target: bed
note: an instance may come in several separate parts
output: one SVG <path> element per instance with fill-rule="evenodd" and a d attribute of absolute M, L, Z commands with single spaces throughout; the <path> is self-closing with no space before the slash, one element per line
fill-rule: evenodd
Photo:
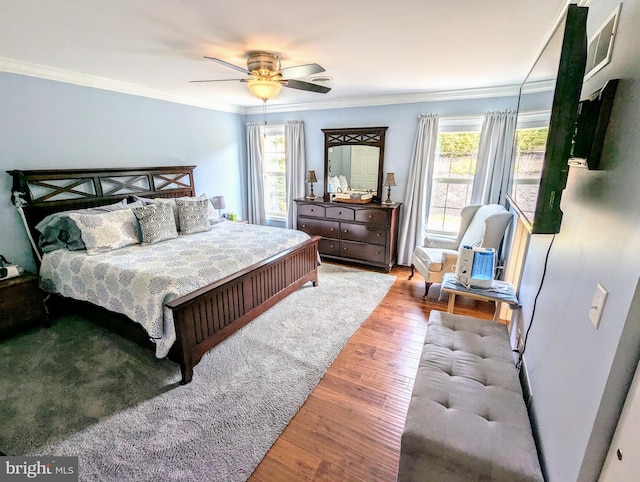
<path fill-rule="evenodd" d="M 145 345 L 153 347 L 158 357 L 167 356 L 180 365 L 183 385 L 192 381 L 194 368 L 206 352 L 305 283 L 317 285 L 318 237 L 310 238 L 302 232 L 223 221 L 213 225 L 210 231 L 181 236 L 150 246 L 133 245 L 93 256 L 81 251 L 55 250 L 38 257 L 42 288 L 67 298 L 71 298 L 110 314 L 107 327 L 138 341 L 154 341 Z M 177 202 L 182 198 L 196 198 L 193 176 L 194 165 L 141 168 L 8 171 L 13 178 L 12 199 L 20 205 L 31 236 L 37 240 L 40 233 L 35 227 L 48 216 L 58 212 L 110 206 L 119 203 L 149 201 L 160 198 Z M 140 284 L 136 289 L 131 279 L 139 280 L 154 275 L 155 286 L 170 287 L 164 292 L 145 290 L 155 295 L 143 301 L 140 297 Z M 117 284 L 121 292 L 132 288 L 128 301 L 109 303 L 100 301 L 111 296 L 104 291 Z M 161 266 L 158 251 L 171 259 L 173 264 Z M 179 261 L 178 256 L 186 251 L 195 262 Z M 219 258 L 224 251 L 224 262 L 216 264 L 207 254 Z M 112 264 L 119 265 L 120 271 L 111 275 Z M 249 248 L 252 237 L 258 240 L 256 248 Z M 148 311 L 149 317 L 139 316 L 143 311 Z M 93 279 L 95 273 L 99 274 L 100 280 Z M 133 265 L 142 268 L 133 272 Z"/>

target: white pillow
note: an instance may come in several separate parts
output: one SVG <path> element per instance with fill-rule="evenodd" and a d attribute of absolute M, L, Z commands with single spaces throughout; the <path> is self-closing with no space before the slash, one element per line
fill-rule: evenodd
<path fill-rule="evenodd" d="M 70 213 L 69 216 L 76 224 L 80 230 L 82 239 L 87 248 L 87 255 L 95 255 L 107 252 L 127 246 L 139 243 L 138 232 L 138 221 L 130 208 L 121 210 L 99 214 L 86 214 Z"/>
<path fill-rule="evenodd" d="M 135 208 L 132 211 L 138 220 L 142 239 L 142 245 L 146 246 L 170 239 L 174 239 L 178 237 L 178 233 L 175 221 L 172 207 L 170 203 L 157 203 Z"/>
<path fill-rule="evenodd" d="M 337 176 L 333 176 L 328 178 L 328 192 L 336 193 L 341 187 L 339 179 Z"/>
<path fill-rule="evenodd" d="M 220 220 L 220 218 L 218 214 L 218 211 L 214 208 L 212 203 L 210 199 L 207 195 L 203 193 L 203 194 L 199 195 L 197 199 L 206 199 L 209 201 L 207 211 L 208 209 L 208 219 L 210 223 L 210 224 L 214 224 Z"/>
<path fill-rule="evenodd" d="M 340 187 L 343 193 L 348 191 L 349 186 L 346 178 L 344 175 L 340 175 L 339 177 L 339 181 Z"/>

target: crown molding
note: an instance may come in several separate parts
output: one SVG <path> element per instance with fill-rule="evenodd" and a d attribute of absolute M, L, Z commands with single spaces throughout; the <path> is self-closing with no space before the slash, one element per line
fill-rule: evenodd
<path fill-rule="evenodd" d="M 88 87 L 112 91 L 213 110 L 248 115 L 262 113 L 263 107 L 247 107 L 229 104 L 206 102 L 201 99 L 180 96 L 134 84 L 25 62 L 7 58 L 0 57 L 0 71 Z M 433 92 L 411 93 L 380 96 L 359 97 L 289 104 L 267 104 L 268 112 L 290 112 L 310 110 L 319 110 L 415 103 L 461 100 L 511 96 L 518 96 L 520 85 L 504 86 Z"/>
<path fill-rule="evenodd" d="M 466 89 L 446 91 L 400 94 L 381 96 L 359 97 L 293 104 L 267 104 L 268 111 L 272 113 L 281 112 L 288 112 L 308 110 L 318 110 L 389 105 L 395 104 L 432 102 L 512 96 L 518 96 L 520 84 L 505 86 Z M 247 115 L 262 113 L 262 107 L 248 107 L 244 109 Z"/>
<path fill-rule="evenodd" d="M 243 114 L 245 110 L 241 107 L 229 104 L 206 102 L 202 100 L 177 95 L 162 91 L 152 89 L 136 84 L 109 79 L 25 62 L 7 58 L 0 57 L 0 71 L 61 82 L 76 85 L 106 90 L 181 104 L 213 110 Z"/>

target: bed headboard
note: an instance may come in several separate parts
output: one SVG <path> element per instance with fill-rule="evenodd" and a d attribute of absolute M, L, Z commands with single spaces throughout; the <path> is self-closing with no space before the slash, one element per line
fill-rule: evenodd
<path fill-rule="evenodd" d="M 164 166 L 164 167 L 96 169 L 30 170 L 26 171 L 18 170 L 6 171 L 13 177 L 12 200 L 20 199 L 32 236 L 37 234 L 34 228 L 43 218 L 52 213 L 74 209 L 80 209 L 115 203 L 130 196 L 175 198 L 185 196 L 195 196 L 193 173 L 195 166 Z"/>

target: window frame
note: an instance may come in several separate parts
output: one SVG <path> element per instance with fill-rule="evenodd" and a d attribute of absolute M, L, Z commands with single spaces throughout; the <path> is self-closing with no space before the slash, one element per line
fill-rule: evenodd
<path fill-rule="evenodd" d="M 534 185 L 539 188 L 540 179 L 542 172 L 538 173 L 538 177 L 530 177 L 517 179 L 515 170 L 517 162 L 517 157 L 518 153 L 516 143 L 518 130 L 541 128 L 545 128 L 549 129 L 551 112 L 550 108 L 543 110 L 538 110 L 519 113 L 518 120 L 514 134 L 514 143 L 510 169 L 509 185 L 507 191 L 513 200 L 517 200 L 517 195 L 516 190 L 518 186 Z M 524 216 L 532 216 L 533 212 L 522 210 Z M 535 202 L 532 210 L 535 210 Z M 541 152 L 544 154 L 544 150 Z"/>
<path fill-rule="evenodd" d="M 267 220 L 278 221 L 286 221 L 287 217 L 286 167 L 286 151 L 285 128 L 285 124 L 269 124 L 260 127 L 261 145 L 261 163 L 262 173 L 265 214 Z M 269 136 L 273 137 L 282 136 L 284 143 L 283 155 L 285 160 L 285 171 L 267 171 L 265 168 L 265 141 Z M 266 209 L 271 204 L 267 192 L 267 177 L 283 178 L 285 187 L 284 194 L 285 209 L 284 213 L 276 212 L 271 212 Z"/>
<path fill-rule="evenodd" d="M 438 136 L 443 133 L 455 133 L 474 132 L 481 133 L 484 116 L 480 115 L 478 116 L 450 117 L 441 119 L 438 126 Z M 429 217 L 431 214 L 431 209 L 433 206 L 431 200 L 434 193 L 436 183 L 449 185 L 456 184 L 463 184 L 470 185 L 472 190 L 475 180 L 475 172 L 472 180 L 457 178 L 440 178 L 432 177 L 429 204 Z M 457 235 L 460 231 L 451 231 L 428 229 L 428 222 L 425 230 L 427 234 L 451 236 Z M 440 140 L 438 137 L 438 142 L 434 162 L 439 155 Z M 477 153 L 475 158 L 477 167 Z M 445 213 L 447 208 L 445 203 Z M 440 182 L 444 180 L 448 182 Z"/>

